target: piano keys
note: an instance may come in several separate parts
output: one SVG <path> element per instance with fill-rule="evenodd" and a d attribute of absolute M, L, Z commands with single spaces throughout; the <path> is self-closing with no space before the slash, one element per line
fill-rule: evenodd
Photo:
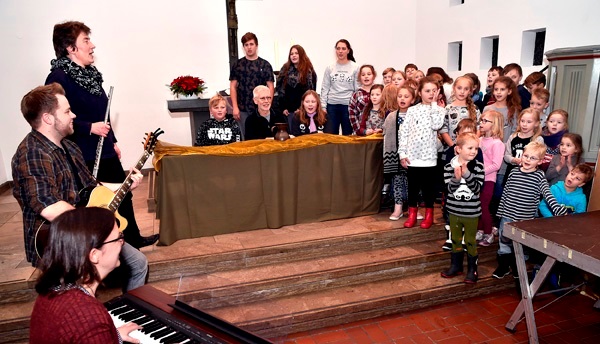
<path fill-rule="evenodd" d="M 134 331 L 129 335 L 145 343 L 179 343 L 194 344 L 198 343 L 217 344 L 250 343 L 262 344 L 271 342 L 223 320 L 178 301 L 173 297 L 148 285 L 144 285 L 123 295 L 106 302 L 105 305 L 117 328 L 128 322 L 134 322 L 144 328 Z"/>

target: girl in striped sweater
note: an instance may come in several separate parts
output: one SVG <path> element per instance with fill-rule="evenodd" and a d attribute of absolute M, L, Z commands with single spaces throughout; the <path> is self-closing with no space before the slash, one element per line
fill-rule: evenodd
<path fill-rule="evenodd" d="M 451 265 L 449 269 L 441 273 L 442 277 L 449 278 L 462 273 L 464 253 L 462 246 L 463 232 L 464 227 L 464 238 L 467 248 L 468 271 L 464 283 L 476 283 L 478 278 L 477 269 L 477 246 L 475 238 L 477 230 L 479 216 L 481 215 L 480 191 L 484 181 L 485 175 L 483 164 L 475 159 L 478 153 L 479 143 L 478 137 L 472 133 L 463 133 L 458 136 L 455 146 L 456 156 L 444 168 L 444 178 L 448 191 L 446 205 L 449 214 L 452 245 L 451 258 Z"/>

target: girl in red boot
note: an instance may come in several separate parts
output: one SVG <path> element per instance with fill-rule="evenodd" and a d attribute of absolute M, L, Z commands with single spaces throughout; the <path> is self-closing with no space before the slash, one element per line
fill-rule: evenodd
<path fill-rule="evenodd" d="M 408 219 L 404 224 L 405 229 L 415 226 L 417 218 L 417 208 L 419 193 L 421 192 L 426 208 L 425 216 L 419 227 L 426 229 L 430 228 L 433 223 L 433 207 L 435 199 L 434 181 L 436 177 L 437 151 L 437 131 L 442 127 L 446 110 L 437 105 L 439 90 L 437 81 L 430 77 L 425 77 L 420 80 L 417 92 L 422 101 L 417 105 L 413 106 L 408 109 L 404 123 L 401 129 L 399 145 L 399 154 L 402 166 L 408 170 L 408 200 L 409 210 Z"/>

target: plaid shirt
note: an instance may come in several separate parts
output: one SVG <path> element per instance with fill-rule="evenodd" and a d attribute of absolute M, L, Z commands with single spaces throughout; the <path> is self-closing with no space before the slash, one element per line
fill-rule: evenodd
<path fill-rule="evenodd" d="M 360 130 L 361 123 L 363 116 L 363 112 L 370 100 L 370 93 L 361 88 L 354 92 L 350 101 L 349 106 L 349 116 L 350 122 L 352 126 L 354 134 L 358 134 Z"/>
<path fill-rule="evenodd" d="M 36 130 L 32 130 L 19 145 L 15 154 L 12 159 L 13 194 L 21 207 L 23 215 L 25 250 L 27 259 L 35 267 L 38 259 L 35 249 L 34 241 L 36 231 L 43 219 L 40 215 L 43 209 L 62 200 L 74 205 L 79 201 L 78 187 L 65 150 L 70 154 L 78 170 L 78 177 L 84 187 L 93 186 L 97 184 L 86 166 L 81 152 L 75 143 L 67 139 L 62 139 L 62 147 L 58 146 Z"/>

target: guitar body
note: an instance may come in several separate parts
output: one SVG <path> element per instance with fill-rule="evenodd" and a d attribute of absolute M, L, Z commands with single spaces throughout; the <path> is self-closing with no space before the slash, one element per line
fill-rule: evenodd
<path fill-rule="evenodd" d="M 117 221 L 118 227 L 121 232 L 125 230 L 128 224 L 127 220 L 119 214 L 117 210 L 123 199 L 130 190 L 132 183 L 131 172 L 118 189 L 114 192 L 102 185 L 98 185 L 91 190 L 87 188 L 80 191 L 80 201 L 76 206 L 95 207 L 99 207 L 107 209 L 113 212 Z M 152 153 L 156 145 L 158 136 L 164 133 L 160 128 L 152 132 L 147 134 L 144 144 L 144 151 L 142 155 L 135 166 L 136 169 L 140 170 L 148 158 Z M 35 236 L 35 249 L 37 254 L 41 259 L 44 249 L 49 241 L 50 229 L 50 223 L 44 220 L 36 231 Z"/>
<path fill-rule="evenodd" d="M 108 188 L 102 185 L 98 185 L 92 190 L 87 203 L 85 207 L 99 207 L 108 209 L 112 211 L 112 210 L 109 206 L 116 194 Z M 113 210 L 118 223 L 119 231 L 124 231 L 128 224 L 127 220 L 119 214 L 117 210 Z"/>

